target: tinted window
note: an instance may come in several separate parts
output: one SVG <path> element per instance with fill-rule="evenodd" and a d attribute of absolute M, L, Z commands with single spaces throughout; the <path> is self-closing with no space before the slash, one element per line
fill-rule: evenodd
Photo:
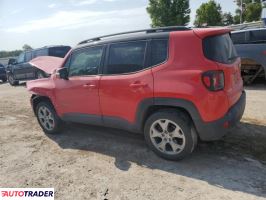
<path fill-rule="evenodd" d="M 18 58 L 17 61 L 17 63 L 21 63 L 25 62 L 25 53 L 21 53 Z"/>
<path fill-rule="evenodd" d="M 229 35 L 230 34 L 223 34 L 225 35 L 221 35 L 209 37 L 203 40 L 203 48 L 205 56 L 209 59 L 220 63 L 228 64 L 234 62 L 237 57 L 237 54 L 235 48 Z"/>
<path fill-rule="evenodd" d="M 151 43 L 151 66 L 157 65 L 166 61 L 168 52 L 168 40 L 153 40 Z"/>
<path fill-rule="evenodd" d="M 245 36 L 246 38 L 246 32 L 243 32 L 239 33 L 232 33 L 231 37 L 234 44 L 239 44 L 247 42 L 246 41 Z"/>
<path fill-rule="evenodd" d="M 266 41 L 266 30 L 258 30 L 254 31 L 251 31 L 250 34 L 250 41 L 253 42 L 257 42 Z"/>
<path fill-rule="evenodd" d="M 93 47 L 91 48 L 90 48 L 82 50 L 75 52 L 72 54 L 70 66 L 69 71 L 69 76 L 73 76 L 90 75 L 95 75 L 98 73 L 98 69 L 100 66 L 102 56 L 103 52 L 103 47 Z"/>
<path fill-rule="evenodd" d="M 122 43 L 110 45 L 108 62 L 106 72 L 108 74 L 120 74 L 134 72 L 141 70 L 144 68 L 144 61 L 146 46 L 146 42 L 142 41 L 137 42 L 123 43 Z"/>
<path fill-rule="evenodd" d="M 53 48 L 49 48 L 49 56 L 61 57 L 61 58 L 65 57 L 65 56 L 68 52 L 70 49 L 70 47 L 51 47 Z"/>
<path fill-rule="evenodd" d="M 29 62 L 32 58 L 32 53 L 30 52 L 26 52 L 26 54 L 25 58 L 26 62 Z"/>
<path fill-rule="evenodd" d="M 36 57 L 43 56 L 47 56 L 48 54 L 48 49 L 46 48 L 42 49 L 36 50 L 35 49 L 33 57 L 35 58 Z"/>

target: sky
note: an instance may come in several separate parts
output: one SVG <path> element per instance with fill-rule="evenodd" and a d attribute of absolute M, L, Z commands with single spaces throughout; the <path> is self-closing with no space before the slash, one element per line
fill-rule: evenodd
<path fill-rule="evenodd" d="M 24 44 L 28 44 L 34 48 L 37 48 L 48 45 L 67 45 L 74 46 L 82 40 L 97 36 L 126 31 L 149 28 L 151 23 L 149 16 L 146 11 L 148 0 L 0 0 L 0 50 L 10 50 L 21 49 Z M 222 11 L 234 13 L 236 6 L 233 0 L 215 0 L 222 5 Z M 191 21 L 190 25 L 192 25 L 195 18 L 196 9 L 204 2 L 209 0 L 190 0 L 191 16 Z"/>

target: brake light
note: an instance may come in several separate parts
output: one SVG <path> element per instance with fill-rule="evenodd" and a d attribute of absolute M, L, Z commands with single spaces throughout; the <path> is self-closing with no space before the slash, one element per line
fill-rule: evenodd
<path fill-rule="evenodd" d="M 202 79 L 203 83 L 208 90 L 215 91 L 223 90 L 224 88 L 224 75 L 223 71 L 207 71 L 202 74 Z"/>

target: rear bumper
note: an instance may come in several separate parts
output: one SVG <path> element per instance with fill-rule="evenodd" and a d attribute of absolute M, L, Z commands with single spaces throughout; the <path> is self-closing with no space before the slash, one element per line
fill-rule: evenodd
<path fill-rule="evenodd" d="M 246 94 L 244 90 L 241 96 L 235 105 L 232 106 L 225 116 L 215 121 L 206 123 L 200 120 L 198 120 L 195 124 L 201 140 L 206 141 L 210 141 L 217 140 L 224 136 L 227 132 L 239 122 L 243 115 L 245 109 L 246 101 Z"/>

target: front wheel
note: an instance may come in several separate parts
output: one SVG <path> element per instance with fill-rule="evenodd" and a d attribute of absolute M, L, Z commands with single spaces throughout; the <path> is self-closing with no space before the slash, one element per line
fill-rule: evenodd
<path fill-rule="evenodd" d="M 48 134 L 55 134 L 59 132 L 62 128 L 62 122 L 61 120 L 54 109 L 53 105 L 50 103 L 46 101 L 45 101 L 38 103 L 35 109 L 35 112 L 39 123 L 44 132 Z"/>
<path fill-rule="evenodd" d="M 13 74 L 9 74 L 7 77 L 8 81 L 9 82 L 11 86 L 15 86 L 19 84 L 19 81 L 16 81 L 14 78 Z"/>
<path fill-rule="evenodd" d="M 45 72 L 43 72 L 39 70 L 38 70 L 36 74 L 36 78 L 39 79 L 46 78 L 46 77 L 44 73 Z"/>
<path fill-rule="evenodd" d="M 182 159 L 188 155 L 193 152 L 197 144 L 197 135 L 195 129 L 191 120 L 187 115 L 182 112 L 179 112 L 175 110 L 162 110 L 151 115 L 146 122 L 144 130 L 145 139 L 150 148 L 159 156 L 169 160 L 178 160 Z"/>

